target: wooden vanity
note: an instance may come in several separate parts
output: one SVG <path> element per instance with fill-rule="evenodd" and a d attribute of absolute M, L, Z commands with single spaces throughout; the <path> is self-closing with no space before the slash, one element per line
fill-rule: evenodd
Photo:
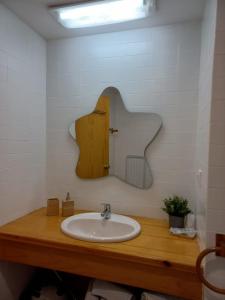
<path fill-rule="evenodd" d="M 142 225 L 142 233 L 136 238 L 129 241 L 117 243 L 95 243 L 80 241 L 69 237 L 63 234 L 60 229 L 60 224 L 64 218 L 60 217 L 46 217 L 46 208 L 42 208 L 1 227 L 0 230 L 0 260 L 4 260 L 19 263 L 58 270 L 81 275 L 125 284 L 181 297 L 185 299 L 202 300 L 202 289 L 201 284 L 197 277 L 195 270 L 195 265 L 196 259 L 199 253 L 199 247 L 196 239 L 192 240 L 173 236 L 168 233 L 168 226 L 167 221 L 151 219 L 140 217 L 133 217 Z"/>

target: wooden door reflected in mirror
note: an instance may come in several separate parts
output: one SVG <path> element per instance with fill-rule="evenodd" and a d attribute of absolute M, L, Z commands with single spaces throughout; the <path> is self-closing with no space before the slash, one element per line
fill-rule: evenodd
<path fill-rule="evenodd" d="M 109 111 L 110 105 L 108 96 L 101 96 L 98 101 L 94 111 L 90 114 L 82 117 L 75 121 L 75 127 L 76 137 L 77 143 L 80 149 L 80 154 L 76 168 L 77 175 L 81 178 L 87 178 L 89 179 L 102 177 L 108 175 L 109 171 Z"/>

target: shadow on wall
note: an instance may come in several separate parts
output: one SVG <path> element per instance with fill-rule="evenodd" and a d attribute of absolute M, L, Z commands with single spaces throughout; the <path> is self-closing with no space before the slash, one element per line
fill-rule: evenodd
<path fill-rule="evenodd" d="M 33 268 L 32 267 L 16 264 L 14 264 L 6 262 L 0 262 L 0 298 L 3 300 L 18 300 L 19 296 L 21 292 L 24 288 L 29 280 L 33 272 Z"/>

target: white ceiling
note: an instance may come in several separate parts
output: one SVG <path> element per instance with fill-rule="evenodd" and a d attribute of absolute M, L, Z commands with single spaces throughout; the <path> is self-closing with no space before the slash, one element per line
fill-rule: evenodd
<path fill-rule="evenodd" d="M 193 20 L 201 19 L 204 8 L 205 0 L 158 0 L 157 5 L 158 8 L 156 13 L 152 16 L 148 18 L 136 21 L 119 24 L 110 25 L 86 29 L 68 29 L 64 28 L 48 13 L 47 4 L 72 2 L 67 0 L 2 0 L 1 2 L 14 12 L 31 27 L 45 38 L 48 39 L 54 39 L 70 37 L 93 34 L 132 29 L 146 27 L 162 25 Z"/>

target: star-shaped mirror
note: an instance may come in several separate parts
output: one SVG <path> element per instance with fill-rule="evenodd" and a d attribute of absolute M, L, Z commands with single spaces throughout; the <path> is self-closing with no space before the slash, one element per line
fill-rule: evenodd
<path fill-rule="evenodd" d="M 71 135 L 76 141 L 79 147 L 80 151 L 78 162 L 76 168 L 76 173 L 80 178 L 87 179 L 91 179 L 103 177 L 110 175 L 115 176 L 127 183 L 139 188 L 145 189 L 150 188 L 153 182 L 153 178 L 149 163 L 146 157 L 146 151 L 155 139 L 162 127 L 162 121 L 159 115 L 154 113 L 130 112 L 126 109 L 119 91 L 116 88 L 110 87 L 105 89 L 99 98 L 95 108 L 93 112 L 78 119 L 71 125 L 69 131 Z"/>

